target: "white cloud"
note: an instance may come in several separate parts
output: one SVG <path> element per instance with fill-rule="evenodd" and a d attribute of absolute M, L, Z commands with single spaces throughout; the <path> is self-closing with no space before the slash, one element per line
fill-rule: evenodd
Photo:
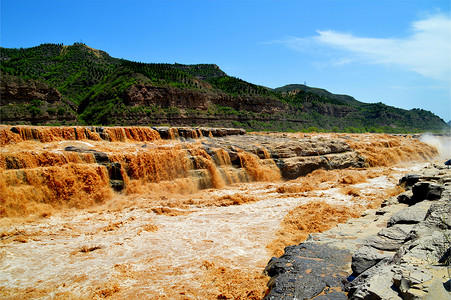
<path fill-rule="evenodd" d="M 283 41 L 284 44 L 299 51 L 308 51 L 319 46 L 326 46 L 345 51 L 352 55 L 352 58 L 338 59 L 334 65 L 341 65 L 347 63 L 351 63 L 355 60 L 363 60 L 368 63 L 389 65 L 390 66 L 398 66 L 404 69 L 418 73 L 430 78 L 437 79 L 449 82 L 451 74 L 451 20 L 448 16 L 442 15 L 436 15 L 425 19 L 414 22 L 411 24 L 412 34 L 405 38 L 381 38 L 359 37 L 349 33 L 343 33 L 331 30 L 319 31 L 317 36 L 306 38 L 289 38 Z"/>

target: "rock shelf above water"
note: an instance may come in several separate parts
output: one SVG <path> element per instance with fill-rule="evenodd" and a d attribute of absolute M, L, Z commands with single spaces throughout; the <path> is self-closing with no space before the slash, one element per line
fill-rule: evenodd
<path fill-rule="evenodd" d="M 414 202 L 408 204 L 399 203 L 398 199 L 407 199 L 405 194 L 387 200 L 381 209 L 367 211 L 362 218 L 353 219 L 330 230 L 319 234 L 311 234 L 307 241 L 295 246 L 286 247 L 284 256 L 271 259 L 265 271 L 271 278 L 268 284 L 270 292 L 265 299 L 425 299 L 451 299 L 450 259 L 451 239 L 451 170 L 441 166 L 430 166 L 418 174 L 410 174 L 403 177 L 399 182 L 409 190 L 416 187 L 408 198 L 415 198 Z M 432 197 L 424 190 L 434 192 Z"/>

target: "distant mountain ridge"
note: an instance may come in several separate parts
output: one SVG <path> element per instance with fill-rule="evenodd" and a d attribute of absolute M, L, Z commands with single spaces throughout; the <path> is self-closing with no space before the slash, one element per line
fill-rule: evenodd
<path fill-rule="evenodd" d="M 449 130 L 449 125 L 432 113 L 421 109 L 405 110 L 378 103 L 363 103 L 350 96 L 333 94 L 325 90 L 300 84 L 292 84 L 273 89 L 251 83 L 228 75 L 215 64 L 201 64 L 191 65 L 136 62 L 112 57 L 104 51 L 91 48 L 81 42 L 68 46 L 61 44 L 43 44 L 35 47 L 22 49 L 0 48 L 1 74 L 1 123 L 18 124 L 140 125 L 149 126 L 162 124 L 173 125 L 241 127 L 256 130 L 316 130 L 362 132 L 405 132 Z M 49 92 L 39 92 L 40 87 L 46 87 Z M 59 95 L 55 101 L 55 92 Z"/>
<path fill-rule="evenodd" d="M 341 102 L 345 105 L 359 105 L 363 103 L 348 95 L 343 95 L 333 94 L 326 90 L 318 88 L 310 87 L 306 85 L 302 84 L 290 84 L 282 87 L 277 88 L 273 89 L 277 92 L 286 93 L 288 92 L 299 91 L 309 92 L 328 99 L 334 99 Z"/>

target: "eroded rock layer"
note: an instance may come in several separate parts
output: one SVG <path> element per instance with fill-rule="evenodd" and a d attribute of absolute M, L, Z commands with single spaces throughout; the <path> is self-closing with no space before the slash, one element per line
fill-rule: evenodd
<path fill-rule="evenodd" d="M 395 157 L 391 154 L 391 161 L 416 158 L 427 159 L 437 154 L 434 149 L 414 139 L 381 135 L 372 140 L 367 136 L 313 135 L 277 135 L 245 134 L 244 130 L 217 128 L 81 127 L 60 127 L 2 126 L 0 130 L 1 160 L 0 188 L 2 193 L 2 214 L 7 216 L 28 214 L 37 211 L 40 205 L 83 207 L 101 203 L 111 198 L 113 191 L 124 192 L 129 194 L 149 192 L 156 189 L 187 193 L 206 188 L 216 188 L 235 183 L 258 181 L 277 181 L 281 179 L 293 179 L 307 174 L 317 169 L 340 169 L 352 167 L 357 168 L 366 166 L 369 162 L 374 165 L 374 156 L 367 155 L 368 147 L 373 147 L 378 154 L 383 156 L 387 153 L 401 153 Z"/>

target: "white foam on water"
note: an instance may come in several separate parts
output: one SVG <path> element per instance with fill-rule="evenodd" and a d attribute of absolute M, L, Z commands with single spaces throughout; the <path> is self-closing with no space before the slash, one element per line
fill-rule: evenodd
<path fill-rule="evenodd" d="M 438 135 L 427 134 L 423 134 L 420 139 L 423 142 L 434 147 L 438 150 L 440 159 L 451 159 L 451 135 L 437 136 Z"/>
<path fill-rule="evenodd" d="M 17 230 L 27 237 L 27 243 L 3 241 L 0 251 L 0 288 L 27 289 L 31 287 L 50 291 L 44 298 L 51 299 L 55 292 L 67 291 L 84 297 L 100 286 L 116 282 L 124 289 L 155 295 L 166 295 L 172 286 L 182 286 L 192 291 L 203 291 L 202 278 L 205 274 L 204 261 L 216 263 L 222 267 L 261 272 L 272 255 L 265 247 L 275 238 L 281 222 L 289 211 L 302 204 L 317 200 L 335 204 L 351 206 L 358 203 L 351 195 L 344 195 L 336 188 L 311 192 L 310 197 L 303 195 L 291 196 L 274 192 L 284 182 L 274 183 L 252 183 L 235 185 L 218 190 L 207 190 L 200 192 L 202 197 L 215 197 L 240 193 L 257 197 L 260 201 L 228 206 L 194 206 L 176 209 L 191 212 L 183 215 L 171 216 L 162 214 L 158 215 L 144 205 L 120 210 L 71 211 L 61 212 L 40 221 L 19 224 L 4 229 L 8 232 Z M 375 190 L 394 186 L 396 181 L 384 175 L 353 186 L 363 194 L 370 194 Z M 149 225 L 159 227 L 156 231 L 145 229 Z M 145 204 L 145 196 L 138 200 Z"/>

